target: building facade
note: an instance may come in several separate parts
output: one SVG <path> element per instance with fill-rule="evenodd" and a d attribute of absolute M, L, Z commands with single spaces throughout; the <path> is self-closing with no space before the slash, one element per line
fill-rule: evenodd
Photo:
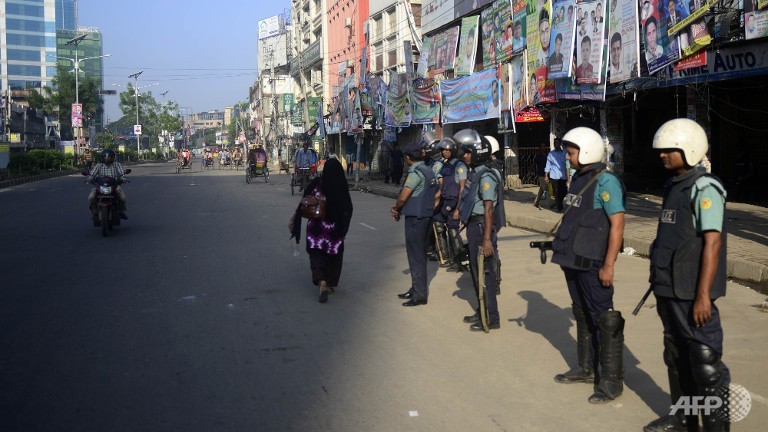
<path fill-rule="evenodd" d="M 330 89 L 328 85 L 329 67 L 327 58 L 328 48 L 328 41 L 327 0 L 292 0 L 292 12 L 294 28 L 292 49 L 293 56 L 290 62 L 290 74 L 296 82 L 295 100 L 297 113 L 291 121 L 294 133 L 297 138 L 316 122 L 309 114 L 315 111 L 318 101 L 322 107 L 327 107 L 330 102 Z"/>

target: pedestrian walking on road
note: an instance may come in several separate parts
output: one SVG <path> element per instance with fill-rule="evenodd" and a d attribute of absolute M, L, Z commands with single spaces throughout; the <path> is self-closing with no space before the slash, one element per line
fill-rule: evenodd
<path fill-rule="evenodd" d="M 348 185 L 343 167 L 338 159 L 329 159 L 324 163 L 321 175 L 310 182 L 305 189 L 303 196 L 313 195 L 319 197 L 325 197 L 326 203 L 325 216 L 321 219 L 308 219 L 306 229 L 306 249 L 310 258 L 310 266 L 313 284 L 319 287 L 319 303 L 325 303 L 328 299 L 328 294 L 333 293 L 339 282 L 343 263 L 344 243 L 350 224 L 353 208 Z M 298 207 L 289 224 L 289 228 L 298 243 L 301 229 L 301 213 Z"/>
<path fill-rule="evenodd" d="M 540 204 L 542 199 L 545 197 L 547 189 L 546 173 L 545 169 L 547 164 L 548 148 L 545 144 L 541 144 L 533 162 L 534 173 L 539 188 L 533 205 L 540 210 L 541 208 Z"/>
<path fill-rule="evenodd" d="M 567 192 L 567 185 L 570 181 L 568 171 L 566 168 L 566 154 L 562 147 L 562 140 L 559 138 L 554 138 L 554 149 L 548 153 L 545 169 L 545 181 L 553 184 L 553 196 L 557 212 L 561 213 L 563 210 L 563 200 Z"/>
<path fill-rule="evenodd" d="M 674 176 L 666 182 L 656 238 L 651 249 L 650 283 L 657 301 L 657 310 L 664 329 L 664 361 L 667 366 L 672 406 L 679 404 L 682 397 L 696 398 L 715 397 L 725 398 L 721 406 L 712 410 L 706 408 L 687 416 L 682 408 L 647 425 L 644 430 L 648 432 L 698 430 L 700 413 L 704 431 L 729 431 L 728 404 L 730 373 L 723 361 L 723 332 L 720 316 L 715 301 L 726 294 L 726 226 L 725 222 L 726 192 L 719 179 L 706 173 L 704 168 L 696 167 L 709 150 L 706 132 L 694 121 L 687 119 L 676 119 L 664 123 L 654 136 L 653 148 L 658 151 L 663 167 Z"/>
<path fill-rule="evenodd" d="M 589 403 L 600 404 L 607 403 L 619 397 L 623 391 L 623 336 L 624 320 L 619 311 L 614 310 L 614 266 L 622 244 L 625 220 L 625 190 L 619 179 L 607 170 L 603 160 L 605 153 L 602 137 L 595 130 L 578 126 L 563 137 L 569 162 L 577 172 L 573 179 L 570 192 L 565 199 L 567 207 L 552 245 L 553 251 L 552 263 L 561 265 L 572 302 L 572 307 L 577 329 L 577 351 L 578 365 L 570 371 L 554 376 L 557 383 L 594 383 L 594 392 L 588 399 Z"/>
<path fill-rule="evenodd" d="M 464 129 L 454 134 L 454 139 L 464 152 L 463 156 L 465 164 L 472 169 L 462 194 L 459 205 L 459 213 L 461 220 L 466 226 L 472 278 L 476 294 L 480 302 L 480 292 L 478 258 L 482 247 L 485 286 L 484 297 L 486 303 L 488 329 L 500 329 L 500 319 L 496 297 L 498 288 L 497 269 L 497 233 L 506 223 L 503 199 L 503 184 L 500 171 L 492 156 L 495 150 L 488 139 L 472 129 Z M 479 303 L 475 314 L 464 317 L 464 322 L 470 324 L 470 330 L 483 331 Z"/>
<path fill-rule="evenodd" d="M 406 248 L 411 278 L 411 288 L 404 293 L 398 294 L 399 298 L 408 300 L 402 304 L 407 307 L 428 304 L 427 257 L 427 241 L 431 225 L 434 208 L 434 201 L 438 186 L 436 178 L 433 171 L 425 165 L 422 159 L 422 151 L 419 145 L 415 143 L 406 149 L 405 160 L 409 167 L 407 176 L 396 203 L 391 209 L 391 215 L 397 222 L 404 215 Z"/>

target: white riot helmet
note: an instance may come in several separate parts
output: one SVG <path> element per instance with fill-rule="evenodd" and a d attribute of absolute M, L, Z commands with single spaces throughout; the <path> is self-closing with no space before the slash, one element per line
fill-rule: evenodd
<path fill-rule="evenodd" d="M 487 135 L 484 137 L 488 140 L 491 145 L 491 153 L 492 155 L 499 151 L 500 150 L 500 146 L 496 138 L 490 135 Z"/>
<path fill-rule="evenodd" d="M 658 129 L 653 139 L 653 149 L 661 150 L 664 149 L 677 149 L 682 151 L 686 164 L 690 166 L 696 166 L 704 157 L 708 149 L 708 140 L 705 132 L 699 124 L 692 120 L 684 118 L 678 118 L 666 122 Z"/>
<path fill-rule="evenodd" d="M 585 127 L 578 127 L 571 130 L 565 134 L 562 139 L 564 145 L 572 145 L 579 149 L 578 163 L 581 165 L 586 165 L 601 162 L 605 154 L 605 149 L 603 140 L 599 133 L 592 129 Z"/>

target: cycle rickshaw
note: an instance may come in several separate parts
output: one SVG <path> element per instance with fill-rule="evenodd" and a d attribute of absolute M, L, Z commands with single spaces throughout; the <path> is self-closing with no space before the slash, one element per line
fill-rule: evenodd
<path fill-rule="evenodd" d="M 252 180 L 258 177 L 263 177 L 265 182 L 269 183 L 269 169 L 267 165 L 267 153 L 261 148 L 252 150 L 252 153 L 249 158 L 249 162 L 246 171 L 246 182 L 250 184 Z"/>

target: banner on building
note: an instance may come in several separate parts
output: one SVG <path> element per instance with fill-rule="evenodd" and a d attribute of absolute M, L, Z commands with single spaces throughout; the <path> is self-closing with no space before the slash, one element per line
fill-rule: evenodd
<path fill-rule="evenodd" d="M 528 90 L 527 67 L 528 63 L 524 51 L 523 55 L 515 56 L 510 64 L 511 68 L 512 88 L 512 105 L 514 112 L 520 111 L 529 105 L 528 96 L 529 92 Z"/>
<path fill-rule="evenodd" d="M 348 125 L 347 129 L 349 136 L 363 132 L 363 119 L 359 91 L 358 87 L 351 87 L 349 90 L 348 109 L 349 107 L 348 118 Z"/>
<path fill-rule="evenodd" d="M 745 14 L 744 18 L 745 32 L 745 38 L 749 40 L 768 36 L 768 13 L 765 2 L 759 2 L 756 6 L 753 0 L 744 0 L 744 10 Z"/>
<path fill-rule="evenodd" d="M 433 80 L 419 80 L 413 91 L 413 115 L 412 124 L 425 124 L 438 123 L 440 120 L 441 97 L 439 84 Z"/>
<path fill-rule="evenodd" d="M 512 8 L 510 0 L 498 0 L 494 2 L 493 9 L 495 10 L 494 25 L 496 49 L 495 50 L 495 59 L 497 65 L 508 61 L 512 57 L 513 49 L 513 21 Z"/>
<path fill-rule="evenodd" d="M 459 35 L 459 27 L 457 26 L 445 30 L 433 38 L 433 48 L 435 52 L 435 65 L 434 73 L 439 74 L 445 71 L 454 69 L 454 65 Z"/>
<path fill-rule="evenodd" d="M 553 0 L 553 14 L 555 15 L 552 21 L 548 57 L 546 64 L 548 79 L 556 79 L 565 78 L 571 76 L 574 32 L 575 32 L 575 15 L 574 10 L 575 4 L 575 0 Z"/>
<path fill-rule="evenodd" d="M 279 34 L 280 30 L 280 22 L 278 15 L 262 20 L 258 21 L 258 39 L 262 39 L 273 36 Z"/>
<path fill-rule="evenodd" d="M 653 74 L 668 65 L 677 61 L 681 58 L 679 41 L 677 36 L 668 36 L 668 29 L 669 21 L 663 13 L 664 8 L 659 8 L 659 3 L 665 0 L 639 0 L 640 4 L 641 18 L 644 40 L 645 56 L 648 66 L 649 73 Z"/>
<path fill-rule="evenodd" d="M 487 69 L 496 64 L 495 55 L 495 40 L 493 18 L 496 12 L 492 6 L 483 10 L 480 15 L 481 19 L 482 49 L 481 51 L 483 60 L 483 69 Z"/>
<path fill-rule="evenodd" d="M 609 61 L 610 62 L 608 80 L 613 84 L 631 79 L 639 76 L 639 61 L 640 51 L 638 21 L 638 2 L 634 0 L 610 0 L 608 17 Z"/>
<path fill-rule="evenodd" d="M 393 127 L 407 127 L 411 125 L 412 117 L 410 95 L 410 84 L 405 73 L 392 75 L 389 85 L 389 91 L 387 97 L 387 102 L 385 116 L 385 125 Z"/>
<path fill-rule="evenodd" d="M 461 31 L 459 49 L 455 72 L 456 76 L 461 76 L 470 75 L 474 70 L 475 60 L 477 48 L 479 17 L 475 16 L 462 19 Z"/>
<path fill-rule="evenodd" d="M 578 66 L 576 68 L 576 81 L 580 84 L 597 84 L 601 82 L 601 76 L 603 53 L 602 53 L 605 23 L 602 14 L 602 0 L 591 0 L 579 3 L 579 9 L 584 11 L 576 33 L 576 62 Z"/>
<path fill-rule="evenodd" d="M 554 80 L 548 80 L 546 64 L 548 57 L 551 31 L 551 0 L 531 1 L 527 6 L 527 30 L 526 34 L 528 71 L 529 76 L 529 104 L 533 105 L 543 102 L 556 102 L 556 90 Z M 531 88 L 532 81 L 537 85 Z"/>
<path fill-rule="evenodd" d="M 476 121 L 500 117 L 500 91 L 496 67 L 475 73 L 470 76 L 441 81 L 441 93 L 443 102 L 442 113 L 442 124 Z"/>
<path fill-rule="evenodd" d="M 307 104 L 309 120 L 311 122 L 323 117 L 322 104 L 322 97 L 307 97 Z M 316 133 L 312 135 L 312 140 L 322 140 L 323 137 Z M 319 127 L 325 127 L 324 122 L 319 122 Z"/>
<path fill-rule="evenodd" d="M 501 103 L 501 111 L 507 111 L 511 110 L 511 70 L 510 72 L 511 65 L 509 62 L 498 66 L 497 76 L 499 80 Z"/>
<path fill-rule="evenodd" d="M 527 4 L 526 0 L 512 0 L 513 8 L 513 54 L 521 54 L 526 47 L 526 37 L 527 27 L 526 23 L 527 17 Z"/>
<path fill-rule="evenodd" d="M 406 73 L 409 81 L 413 81 L 414 77 L 414 66 L 412 46 L 410 40 L 404 40 L 403 43 L 404 54 L 404 58 Z"/>
<path fill-rule="evenodd" d="M 428 69 L 432 46 L 431 45 L 431 36 L 425 36 L 422 41 L 422 46 L 423 48 L 420 54 L 416 75 L 419 77 L 425 77 Z"/>

